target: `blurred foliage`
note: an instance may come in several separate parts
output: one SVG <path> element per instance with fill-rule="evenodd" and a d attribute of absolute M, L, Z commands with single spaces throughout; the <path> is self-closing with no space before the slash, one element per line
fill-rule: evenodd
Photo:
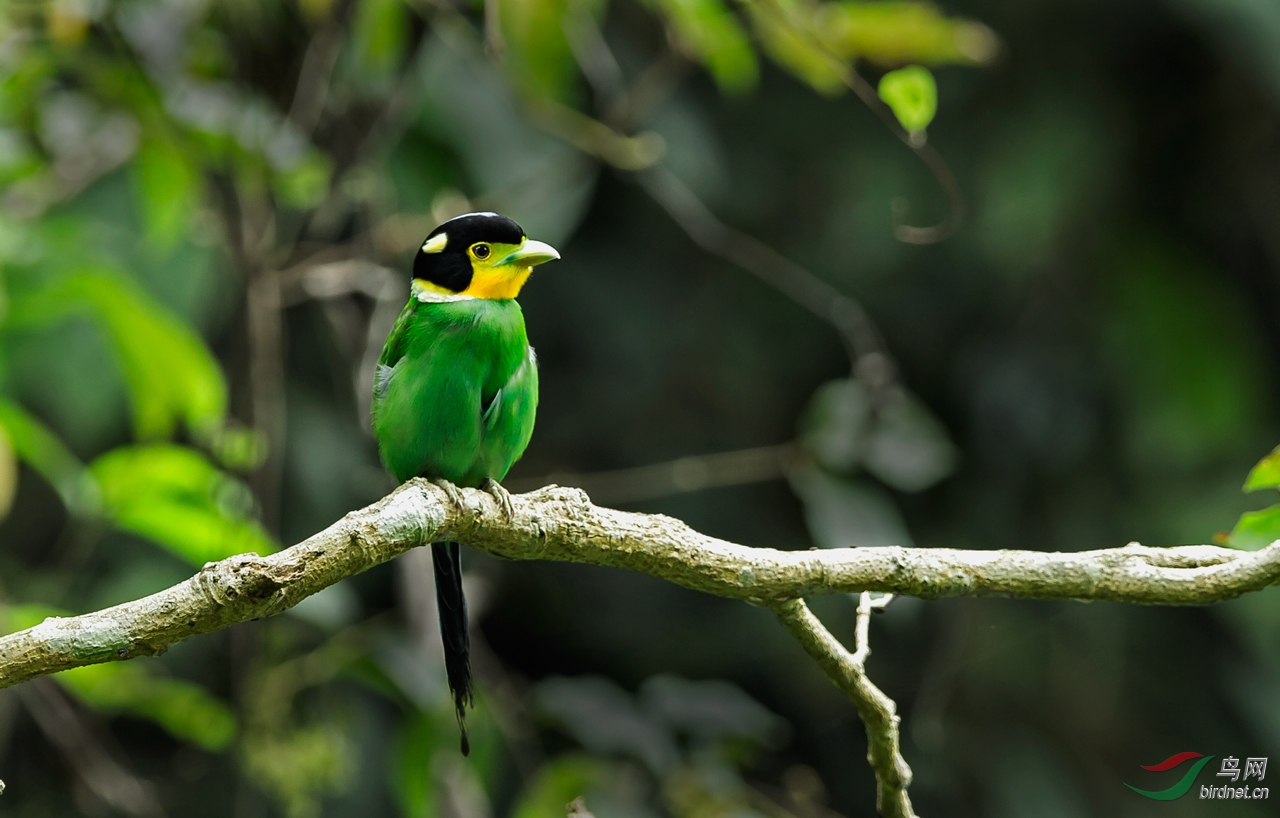
<path fill-rule="evenodd" d="M 77 699 L 89 707 L 108 714 L 123 713 L 154 721 L 177 740 L 190 742 L 206 750 L 214 751 L 226 749 L 236 733 L 236 719 L 224 702 L 212 696 L 202 687 L 191 682 L 162 675 L 152 666 L 133 662 L 91 665 L 55 674 L 54 679 Z M 7 623 L 6 633 L 32 627 L 50 617 L 68 616 L 70 612 L 38 604 L 10 605 L 6 611 Z"/>
<path fill-rule="evenodd" d="M 781 0 L 495 0 L 456 5 L 419 0 L 42 0 L 0 4 L 0 573 L 10 629 L 155 593 L 209 560 L 296 542 L 390 489 L 366 427 L 369 367 L 405 293 L 411 252 L 438 221 L 469 209 L 499 209 L 564 252 L 521 296 L 544 379 L 537 435 L 514 477 L 528 480 L 676 460 L 696 473 L 699 455 L 797 441 L 784 480 L 704 489 L 623 505 L 677 516 L 714 536 L 782 548 L 918 545 L 1063 549 L 1209 541 L 1254 549 L 1280 537 L 1277 455 L 1252 465 L 1280 436 L 1277 420 L 1280 29 L 1269 4 L 1144 0 L 1112 5 Z M 86 730 L 156 788 L 170 815 L 562 816 L 577 797 L 596 818 L 872 815 L 875 795 L 855 714 L 766 614 L 635 577 L 566 566 L 510 565 L 467 555 L 480 685 L 471 758 L 460 758 L 435 635 L 429 572 L 411 557 L 332 587 L 278 618 L 191 641 L 162 657 L 83 668 L 54 677 Z M 1269 590 L 1205 612 L 965 600 L 897 603 L 873 625 L 871 673 L 898 700 L 922 815 L 1146 814 L 1118 782 L 1171 745 L 1226 755 L 1280 753 L 1280 597 Z M 836 333 L 724 260 L 704 254 L 634 178 L 659 163 L 721 218 L 864 303 L 894 360 L 851 359 Z M 0 766 L 6 814 L 101 814 L 105 800 L 18 695 L 0 710 Z M 945 218 L 938 173 L 866 111 L 856 69 L 920 147 L 924 131 L 957 177 L 969 218 L 945 244 L 913 247 L 894 240 L 894 227 Z M 814 604 L 841 637 L 851 637 L 853 606 L 838 598 Z"/>
<path fill-rule="evenodd" d="M 88 468 L 101 492 L 104 512 L 122 529 L 149 538 L 196 567 L 236 554 L 252 552 L 265 554 L 275 550 L 274 543 L 258 523 L 249 516 L 253 508 L 253 498 L 246 485 L 218 470 L 201 454 L 188 448 L 163 443 L 143 446 L 116 448 L 96 459 Z"/>
<path fill-rule="evenodd" d="M 923 66 L 910 66 L 884 74 L 880 81 L 877 93 L 892 110 L 902 127 L 912 134 L 922 133 L 936 115 L 937 105 L 937 88 L 932 74 Z"/>
<path fill-rule="evenodd" d="M 1219 543 L 1248 550 L 1256 550 L 1280 540 L 1280 503 L 1262 510 L 1243 513 L 1230 533 L 1214 535 Z M 1280 447 L 1276 448 L 1251 469 L 1245 482 L 1244 491 L 1251 492 L 1268 489 L 1280 490 Z"/>

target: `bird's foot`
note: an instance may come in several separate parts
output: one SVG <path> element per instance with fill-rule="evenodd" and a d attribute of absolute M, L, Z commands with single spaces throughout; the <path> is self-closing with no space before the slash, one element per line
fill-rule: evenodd
<path fill-rule="evenodd" d="M 481 486 L 482 490 L 494 497 L 507 523 L 511 523 L 514 518 L 514 507 L 512 502 L 510 493 L 497 481 L 487 477 Z"/>
<path fill-rule="evenodd" d="M 430 482 L 442 490 L 446 495 L 448 500 L 457 510 L 461 511 L 465 509 L 465 503 L 460 489 L 455 485 L 449 481 L 442 479 L 432 479 Z"/>

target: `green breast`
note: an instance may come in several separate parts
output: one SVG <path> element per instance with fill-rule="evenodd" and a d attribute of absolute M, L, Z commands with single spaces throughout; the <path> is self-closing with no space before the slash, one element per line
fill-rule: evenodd
<path fill-rule="evenodd" d="M 526 447 L 532 433 L 537 402 L 536 363 L 526 337 L 522 312 L 515 300 L 495 301 L 482 299 L 426 304 L 411 298 L 386 344 L 375 382 L 372 423 L 384 464 L 401 482 L 415 476 L 446 479 L 462 486 L 477 486 L 486 478 L 501 480 Z"/>

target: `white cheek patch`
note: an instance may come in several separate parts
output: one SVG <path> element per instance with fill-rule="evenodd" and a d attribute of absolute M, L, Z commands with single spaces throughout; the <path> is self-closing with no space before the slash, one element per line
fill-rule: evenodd
<path fill-rule="evenodd" d="M 447 233 L 441 233 L 426 241 L 422 246 L 421 250 L 425 253 L 438 253 L 443 251 L 447 245 L 448 241 L 448 237 Z"/>

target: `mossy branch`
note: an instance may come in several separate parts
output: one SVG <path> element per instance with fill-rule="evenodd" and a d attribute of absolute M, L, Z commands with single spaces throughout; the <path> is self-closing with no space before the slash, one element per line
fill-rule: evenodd
<path fill-rule="evenodd" d="M 581 490 L 551 487 L 513 497 L 514 515 L 508 520 L 490 493 L 462 489 L 462 504 L 454 507 L 439 487 L 414 479 L 373 505 L 352 513 L 303 542 L 266 558 L 247 553 L 209 564 L 187 581 L 142 599 L 75 617 L 51 618 L 34 627 L 0 638 L 0 688 L 78 666 L 158 654 L 177 642 L 241 622 L 277 614 L 330 585 L 431 541 L 455 540 L 504 558 L 555 560 L 617 567 L 646 573 L 695 590 L 769 606 L 858 708 L 869 731 L 870 758 L 878 776 L 880 806 L 885 815 L 911 815 L 905 788 L 911 775 L 897 748 L 897 721 L 892 702 L 865 678 L 867 596 L 860 607 L 857 651 L 850 655 L 803 605 L 802 597 L 819 594 L 874 591 L 925 597 L 984 596 L 1121 601 L 1152 604 L 1203 604 L 1233 598 L 1280 581 L 1280 542 L 1251 553 L 1206 545 L 1160 548 L 1130 544 L 1121 548 L 1072 553 L 911 548 L 881 548 L 792 551 L 748 547 L 705 536 L 672 518 L 596 507 Z"/>

